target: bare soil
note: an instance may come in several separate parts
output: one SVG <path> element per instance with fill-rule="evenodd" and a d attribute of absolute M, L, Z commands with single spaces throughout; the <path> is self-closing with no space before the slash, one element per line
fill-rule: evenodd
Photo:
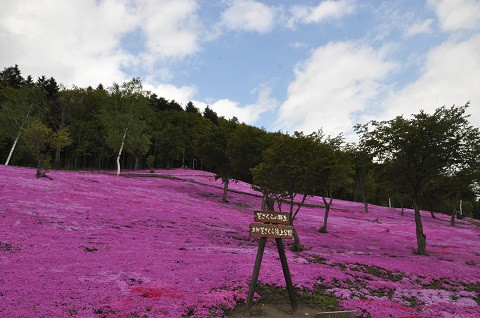
<path fill-rule="evenodd" d="M 298 311 L 294 312 L 292 311 L 291 306 L 289 302 L 285 303 L 278 303 L 274 304 L 264 303 L 255 303 L 252 308 L 250 315 L 250 317 L 261 318 L 279 318 L 302 317 L 315 317 L 316 314 L 326 310 L 322 308 L 318 308 L 316 309 L 309 306 L 303 305 L 299 305 Z M 245 304 L 240 305 L 242 306 L 237 306 L 230 316 L 233 318 L 248 317 L 248 315 L 245 315 Z"/>

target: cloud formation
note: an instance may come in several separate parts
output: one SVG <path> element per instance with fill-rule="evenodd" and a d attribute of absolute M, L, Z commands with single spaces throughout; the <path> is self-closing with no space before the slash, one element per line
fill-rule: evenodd
<path fill-rule="evenodd" d="M 389 119 L 401 114 L 408 116 L 420 109 L 431 112 L 441 106 L 463 105 L 470 100 L 472 104 L 469 111 L 472 115 L 470 122 L 480 127 L 480 78 L 477 74 L 480 74 L 480 34 L 463 41 L 450 40 L 433 49 L 428 53 L 422 73 L 418 79 L 398 91 L 392 91 L 383 103 L 385 107 L 384 119 Z"/>
<path fill-rule="evenodd" d="M 477 0 L 428 0 L 428 4 L 435 10 L 440 22 L 441 28 L 445 31 L 452 31 L 464 29 L 476 29 L 480 28 L 480 2 Z"/>
<path fill-rule="evenodd" d="M 125 69 L 133 65 L 154 63 L 159 60 L 167 58 L 180 58 L 196 52 L 199 46 L 198 37 L 200 29 L 196 24 L 197 3 L 193 0 L 141 0 L 134 2 L 126 0 L 82 1 L 70 0 L 54 1 L 4 0 L 0 13 L 0 64 L 6 66 L 18 64 L 25 73 L 37 76 L 54 74 L 57 80 L 68 85 L 74 84 L 82 86 L 120 82 L 126 79 Z M 145 36 L 144 51 L 137 54 L 122 49 L 122 37 L 136 30 L 142 30 Z"/>
<path fill-rule="evenodd" d="M 86 85 L 95 85 L 92 79 L 106 83 L 123 80 L 124 75 L 120 68 L 133 60 L 133 56 L 119 48 L 121 35 L 135 27 L 137 20 L 131 8 L 127 6 L 125 1 L 117 0 L 108 0 L 98 3 L 94 1 L 43 1 L 9 0 L 3 1 L 0 13 L 0 64 L 8 66 L 18 64 L 24 72 L 35 76 L 55 74 L 56 78 L 69 84 Z"/>
<path fill-rule="evenodd" d="M 355 123 L 352 116 L 354 112 L 365 111 L 368 102 L 377 97 L 382 90 L 382 82 L 394 68 L 395 64 L 387 61 L 381 52 L 375 50 L 368 46 L 352 42 L 333 42 L 316 49 L 307 60 L 299 64 L 295 69 L 295 78 L 288 88 L 288 96 L 284 103 L 280 106 L 278 119 L 276 123 L 278 128 L 290 131 L 295 130 L 301 130 L 308 133 L 322 128 L 326 134 L 336 134 L 350 131 Z"/>
<path fill-rule="evenodd" d="M 321 23 L 328 20 L 333 20 L 342 18 L 347 15 L 353 13 L 355 8 L 355 3 L 350 0 L 329 0 L 325 1 L 321 1 L 317 6 L 311 6 L 295 5 L 290 8 L 291 17 L 290 18 L 288 24 L 291 27 L 298 23 L 312 24 L 313 23 Z"/>
<path fill-rule="evenodd" d="M 255 103 L 243 106 L 239 103 L 227 98 L 218 100 L 208 106 L 220 116 L 223 116 L 228 119 L 235 117 L 241 122 L 244 122 L 248 124 L 254 124 L 260 117 L 264 113 L 275 109 L 279 102 L 271 96 L 272 89 L 266 86 L 262 85 L 255 89 L 254 89 L 252 93 L 257 94 L 257 99 Z M 194 105 L 202 111 L 206 108 L 207 104 L 199 101 L 193 101 Z"/>
<path fill-rule="evenodd" d="M 220 26 L 232 30 L 236 30 L 254 32 L 265 33 L 271 31 L 274 26 L 275 13 L 275 9 L 257 1 L 251 0 L 232 0 L 230 3 L 228 8 L 223 12 L 221 17 Z"/>
<path fill-rule="evenodd" d="M 137 5 L 137 13 L 140 21 L 138 26 L 144 31 L 147 39 L 146 47 L 149 58 L 154 60 L 158 59 L 176 57 L 181 57 L 192 54 L 198 51 L 199 47 L 199 32 L 200 26 L 196 15 L 198 6 L 195 0 L 140 0 Z"/>
<path fill-rule="evenodd" d="M 428 19 L 422 22 L 417 22 L 408 27 L 408 28 L 405 33 L 407 37 L 415 36 L 416 35 L 426 33 L 432 33 L 431 26 L 434 20 L 432 19 Z"/>

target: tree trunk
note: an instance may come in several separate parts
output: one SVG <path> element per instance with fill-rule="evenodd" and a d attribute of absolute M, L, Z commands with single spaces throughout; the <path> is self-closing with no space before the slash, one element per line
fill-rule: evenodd
<path fill-rule="evenodd" d="M 437 219 L 436 218 L 433 211 L 430 211 L 431 215 L 433 219 Z"/>
<path fill-rule="evenodd" d="M 135 157 L 135 163 L 134 170 L 139 170 L 139 157 Z"/>
<path fill-rule="evenodd" d="M 263 195 L 261 211 L 262 210 L 265 211 L 274 211 L 274 206 L 275 200 L 266 193 Z"/>
<path fill-rule="evenodd" d="M 223 191 L 222 202 L 227 202 L 227 197 L 229 182 L 229 178 L 222 178 L 222 182 L 224 183 L 224 187 Z"/>
<path fill-rule="evenodd" d="M 417 247 L 418 245 L 417 253 L 421 255 L 427 255 L 426 250 L 426 236 L 423 232 L 423 228 L 421 219 L 420 210 L 418 204 L 418 200 L 414 200 L 415 220 L 416 227 Z"/>
<path fill-rule="evenodd" d="M 60 156 L 61 150 L 62 149 L 58 148 L 56 149 L 55 150 L 55 157 L 54 164 L 56 168 L 60 168 Z"/>
<path fill-rule="evenodd" d="M 16 146 L 21 134 L 21 130 L 20 130 L 16 137 L 14 142 L 10 151 L 7 159 L 5 163 L 5 166 L 8 166 L 12 156 L 14 150 Z"/>
<path fill-rule="evenodd" d="M 462 200 L 460 200 L 459 206 L 460 218 L 463 219 L 463 213 L 462 204 Z"/>
<path fill-rule="evenodd" d="M 323 233 L 327 233 L 327 224 L 329 213 L 333 198 L 331 196 L 328 203 L 325 197 L 322 197 L 325 207 L 324 223 L 323 225 L 319 230 L 319 232 Z"/>
<path fill-rule="evenodd" d="M 299 237 L 296 230 L 294 230 L 294 242 L 292 246 L 292 251 L 297 252 L 301 251 L 302 249 L 300 242 Z M 291 225 L 293 226 L 293 222 Z"/>
<path fill-rule="evenodd" d="M 36 178 L 40 178 L 44 176 L 45 175 L 43 171 L 43 165 L 45 161 L 43 156 L 41 154 L 37 154 L 37 165 L 36 174 Z"/>
<path fill-rule="evenodd" d="M 404 207 L 402 203 L 401 210 L 401 215 L 404 216 Z"/>
<path fill-rule="evenodd" d="M 456 213 L 455 209 L 453 209 L 451 217 L 450 225 L 453 226 L 455 226 L 455 221 Z"/>
<path fill-rule="evenodd" d="M 117 156 L 116 163 L 117 167 L 117 171 L 116 175 L 119 176 L 120 174 L 120 160 L 124 146 L 126 136 L 128 129 L 127 127 L 124 131 L 124 132 L 120 149 L 119 148 L 119 152 Z"/>
<path fill-rule="evenodd" d="M 364 208 L 365 212 L 365 213 L 369 213 L 368 206 L 368 202 L 365 195 L 363 195 Z"/>

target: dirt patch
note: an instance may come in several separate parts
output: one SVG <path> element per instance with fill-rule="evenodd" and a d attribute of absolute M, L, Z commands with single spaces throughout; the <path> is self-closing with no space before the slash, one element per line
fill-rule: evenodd
<path fill-rule="evenodd" d="M 299 317 L 315 317 L 316 313 L 322 312 L 324 310 L 318 310 L 301 304 L 296 312 L 292 312 L 291 306 L 289 302 L 285 303 L 278 303 L 274 304 L 262 303 L 257 303 L 253 305 L 251 312 L 250 317 L 261 318 L 276 318 Z M 228 316 L 234 318 L 245 317 L 244 313 L 245 309 L 245 303 L 236 307 L 234 311 Z"/>
<path fill-rule="evenodd" d="M 253 304 L 250 314 L 251 317 L 261 318 L 308 317 L 315 317 L 317 313 L 338 310 L 338 301 L 333 295 L 324 293 L 320 286 L 312 291 L 295 290 L 295 294 L 298 302 L 298 307 L 297 311 L 293 312 L 286 289 L 274 286 L 264 285 L 259 284 L 257 291 L 261 298 Z M 245 303 L 241 303 L 227 316 L 231 317 L 245 317 Z"/>

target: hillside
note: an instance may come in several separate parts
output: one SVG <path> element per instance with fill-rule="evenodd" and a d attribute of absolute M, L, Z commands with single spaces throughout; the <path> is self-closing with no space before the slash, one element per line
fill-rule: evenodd
<path fill-rule="evenodd" d="M 151 317 L 222 316 L 245 298 L 259 240 L 249 237 L 248 226 L 253 220 L 253 210 L 260 208 L 261 198 L 246 183 L 232 183 L 228 203 L 221 203 L 221 185 L 212 174 L 203 171 L 181 170 L 156 171 L 157 175 L 169 175 L 171 178 L 122 177 L 96 172 L 71 172 L 53 171 L 49 174 L 54 180 L 36 179 L 33 169 L 0 166 L 0 317 L 85 317 L 146 316 Z M 294 285 L 303 290 L 322 290 L 337 297 L 341 308 L 357 310 L 358 315 L 377 317 L 479 317 L 480 259 L 480 228 L 461 220 L 456 227 L 449 226 L 448 216 L 440 215 L 435 220 L 425 211 L 423 218 L 429 256 L 414 255 L 412 251 L 416 245 L 413 211 L 407 209 L 402 217 L 398 209 L 371 206 L 370 213 L 362 213 L 363 204 L 335 200 L 329 220 L 329 233 L 323 234 L 317 232 L 323 221 L 323 210 L 317 207 L 302 207 L 296 222 L 296 229 L 306 250 L 299 253 L 286 251 Z M 283 276 L 274 244 L 271 239 L 267 245 L 259 280 L 262 284 L 284 286 Z M 310 198 L 309 203 L 320 204 L 320 198 Z"/>

